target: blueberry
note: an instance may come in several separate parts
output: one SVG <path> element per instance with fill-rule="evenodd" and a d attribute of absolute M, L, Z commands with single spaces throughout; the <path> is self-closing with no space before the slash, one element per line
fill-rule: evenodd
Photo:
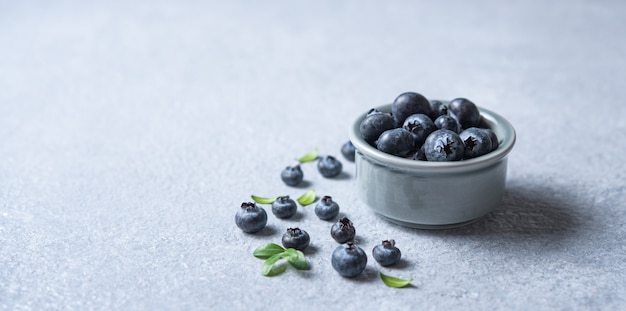
<path fill-rule="evenodd" d="M 336 202 L 332 200 L 332 197 L 328 196 L 323 196 L 320 200 L 316 205 L 314 210 L 316 215 L 323 220 L 330 220 L 334 218 L 338 215 L 339 211 L 339 206 Z"/>
<path fill-rule="evenodd" d="M 296 165 L 294 166 L 289 166 L 284 169 L 281 173 L 281 178 L 284 183 L 290 186 L 295 186 L 299 184 L 303 179 L 303 173 L 300 167 L 300 165 Z"/>
<path fill-rule="evenodd" d="M 435 120 L 437 117 L 448 114 L 448 107 L 440 101 L 438 100 L 431 100 L 430 103 L 431 111 L 430 115 L 429 115 L 432 120 Z"/>
<path fill-rule="evenodd" d="M 272 213 L 278 218 L 289 218 L 296 214 L 297 208 L 295 201 L 288 196 L 279 196 L 272 204 Z"/>
<path fill-rule="evenodd" d="M 424 114 L 415 114 L 406 118 L 403 124 L 403 128 L 407 130 L 412 133 L 415 140 L 415 146 L 421 146 L 424 142 L 428 135 L 437 129 L 431 118 Z"/>
<path fill-rule="evenodd" d="M 492 146 L 491 139 L 488 133 L 482 129 L 474 127 L 463 130 L 459 135 L 463 142 L 465 150 L 464 151 L 464 157 L 467 159 L 474 158 L 488 153 L 492 150 Z"/>
<path fill-rule="evenodd" d="M 339 160 L 332 156 L 324 156 L 319 159 L 317 165 L 318 170 L 322 176 L 329 178 L 336 177 L 341 173 L 342 169 L 342 164 Z"/>
<path fill-rule="evenodd" d="M 423 147 L 424 147 L 423 145 L 411 154 L 405 157 L 412 160 L 424 161 L 427 161 L 427 159 L 425 156 Z"/>
<path fill-rule="evenodd" d="M 333 267 L 341 276 L 350 278 L 355 277 L 362 273 L 365 269 L 367 264 L 367 256 L 363 249 L 356 245 L 350 242 L 340 245 L 332 252 L 331 263 Z"/>
<path fill-rule="evenodd" d="M 341 152 L 345 159 L 351 162 L 354 162 L 355 160 L 355 154 L 356 150 L 354 146 L 351 141 L 347 141 L 341 148 Z"/>
<path fill-rule="evenodd" d="M 368 114 L 360 123 L 360 133 L 364 140 L 373 145 L 380 135 L 382 133 L 387 130 L 394 128 L 395 126 L 394 118 L 389 114 L 381 112 L 377 110 L 373 109 Z"/>
<path fill-rule="evenodd" d="M 375 114 L 387 114 L 375 108 L 373 108 L 368 111 L 367 116 Z"/>
<path fill-rule="evenodd" d="M 480 113 L 477 107 L 474 103 L 469 100 L 465 98 L 456 98 L 451 101 L 448 106 L 449 111 L 451 115 L 456 118 L 463 129 L 471 127 L 475 127 L 479 125 L 480 121 Z"/>
<path fill-rule="evenodd" d="M 241 209 L 236 212 L 235 219 L 236 225 L 243 231 L 247 233 L 255 233 L 260 231 L 266 226 L 267 222 L 267 214 L 265 210 L 261 207 L 252 202 L 245 202 L 241 204 Z"/>
<path fill-rule="evenodd" d="M 439 129 L 447 129 L 452 131 L 456 133 L 460 133 L 461 126 L 455 118 L 449 115 L 442 115 L 438 117 L 437 117 L 434 122 L 435 126 Z"/>
<path fill-rule="evenodd" d="M 395 240 L 384 240 L 381 244 L 374 246 L 372 253 L 374 258 L 380 265 L 385 266 L 390 266 L 395 264 L 400 261 L 401 256 L 401 252 L 395 245 Z"/>
<path fill-rule="evenodd" d="M 464 146 L 463 142 L 458 134 L 449 130 L 441 129 L 435 131 L 429 135 L 424 144 L 424 152 L 428 161 L 455 161 L 463 159 Z"/>
<path fill-rule="evenodd" d="M 396 128 L 385 131 L 381 134 L 376 144 L 377 149 L 386 153 L 398 156 L 403 157 L 409 154 L 414 149 L 415 143 L 415 139 L 412 133 L 407 130 L 403 128 Z"/>
<path fill-rule="evenodd" d="M 298 228 L 288 228 L 282 237 L 282 243 L 285 248 L 293 248 L 301 251 L 308 247 L 310 243 L 310 238 L 309 234 L 305 231 Z"/>
<path fill-rule="evenodd" d="M 487 133 L 490 138 L 492 145 L 492 147 L 490 151 L 492 151 L 498 148 L 499 147 L 499 143 L 498 138 L 494 131 L 488 128 L 485 128 L 481 130 L 483 130 Z"/>
<path fill-rule="evenodd" d="M 411 115 L 419 113 L 429 115 L 431 111 L 430 102 L 422 95 L 417 93 L 411 92 L 406 92 L 399 95 L 394 101 L 391 106 L 391 112 L 395 122 L 395 127 L 401 127 L 407 117 Z"/>
<path fill-rule="evenodd" d="M 333 225 L 330 232 L 333 239 L 340 243 L 345 243 L 349 241 L 353 241 L 356 233 L 355 228 L 352 222 L 346 217 L 343 217 Z"/>

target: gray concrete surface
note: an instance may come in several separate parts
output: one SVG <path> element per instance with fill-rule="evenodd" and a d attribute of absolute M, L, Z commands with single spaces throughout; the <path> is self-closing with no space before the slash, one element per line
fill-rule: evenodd
<path fill-rule="evenodd" d="M 253 1 L 32 1 L 0 2 L 0 310 L 372 310 L 619 310 L 626 301 L 625 154 L 626 6 L 623 1 L 574 1 L 323 1 L 319 2 Z M 304 165 L 306 186 L 289 188 L 279 180 L 279 171 L 315 146 L 324 154 L 338 155 L 350 122 L 358 113 L 390 101 L 403 91 L 417 91 L 430 98 L 465 97 L 508 118 L 517 130 L 518 142 L 510 156 L 507 189 L 501 207 L 473 225 L 454 230 L 424 231 L 395 226 L 375 216 L 359 199 L 354 188 L 354 164 L 344 161 L 345 175 L 339 179 L 323 179 L 312 165 Z M 370 257 L 366 271 L 356 279 L 341 278 L 330 266 L 330 254 L 336 245 L 328 235 L 331 223 L 316 219 L 312 206 L 301 208 L 295 220 L 280 220 L 270 215 L 268 228 L 256 235 L 243 234 L 234 224 L 234 213 L 252 195 L 297 197 L 310 188 L 334 198 L 357 228 L 357 242 L 367 251 L 384 239 L 394 238 L 404 254 L 399 268 L 381 268 Z M 312 235 L 312 245 L 306 253 L 311 268 L 307 271 L 288 270 L 272 278 L 261 275 L 262 261 L 251 256 L 256 246 L 279 241 L 284 230 L 297 225 Z M 415 280 L 410 288 L 389 289 L 377 278 L 378 271 Z"/>

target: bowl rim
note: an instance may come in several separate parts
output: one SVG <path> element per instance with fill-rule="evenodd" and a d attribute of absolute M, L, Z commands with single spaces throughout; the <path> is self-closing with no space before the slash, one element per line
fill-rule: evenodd
<path fill-rule="evenodd" d="M 382 152 L 372 146 L 363 139 L 360 134 L 360 123 L 366 117 L 367 112 L 361 114 L 353 123 L 349 131 L 349 138 L 357 150 L 367 159 L 388 167 L 406 170 L 412 170 L 430 172 L 456 172 L 481 168 L 497 162 L 507 156 L 514 146 L 516 139 L 516 132 L 510 122 L 500 115 L 488 109 L 478 106 L 481 116 L 481 122 L 484 122 L 495 131 L 499 141 L 499 145 L 497 149 L 485 155 L 470 159 L 446 162 L 425 161 L 421 161 L 403 158 Z M 385 112 L 391 112 L 391 103 L 373 108 Z M 448 100 L 438 100 L 444 103 L 448 103 Z"/>

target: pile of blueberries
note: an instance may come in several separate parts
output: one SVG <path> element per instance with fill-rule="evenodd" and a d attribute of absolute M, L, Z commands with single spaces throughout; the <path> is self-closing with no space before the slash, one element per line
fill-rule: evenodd
<path fill-rule="evenodd" d="M 437 100 L 429 100 L 421 94 L 413 92 L 405 92 L 396 97 L 392 104 L 390 113 L 383 112 L 372 108 L 360 124 L 360 132 L 363 139 L 379 150 L 389 154 L 414 160 L 431 161 L 455 161 L 474 158 L 484 155 L 496 149 L 499 145 L 497 136 L 491 129 L 481 123 L 481 116 L 478 107 L 471 101 L 465 98 L 457 98 L 450 101 L 447 105 Z"/>
<path fill-rule="evenodd" d="M 345 277 L 355 277 L 363 272 L 367 264 L 367 256 L 363 249 L 354 243 L 356 232 L 354 225 L 347 217 L 342 217 L 332 225 L 330 232 L 331 237 L 340 244 L 332 253 L 331 262 L 334 269 L 341 275 Z M 243 231 L 247 233 L 256 233 L 260 231 L 266 226 L 268 218 L 265 209 L 252 201 L 241 205 L 235 216 L 236 225 Z M 395 240 L 385 240 L 380 244 L 375 246 L 372 251 L 373 258 L 382 266 L 390 266 L 396 264 L 401 259 L 401 252 L 395 245 Z M 310 245 L 310 236 L 306 231 L 297 227 L 287 229 L 280 240 L 285 248 L 292 248 L 302 251 Z M 315 214 L 322 220 L 331 220 L 337 217 L 339 212 L 339 205 L 329 196 L 323 196 L 315 206 Z M 272 213 L 278 218 L 289 218 L 296 214 L 297 207 L 296 202 L 288 196 L 280 196 L 272 204 Z"/>
<path fill-rule="evenodd" d="M 354 225 L 347 217 L 342 217 L 331 226 L 330 235 L 334 240 L 340 244 L 333 252 L 331 258 L 332 267 L 341 275 L 345 277 L 355 277 L 363 272 L 367 264 L 367 256 L 363 249 L 354 243 L 356 232 Z M 247 233 L 256 233 L 265 228 L 269 216 L 263 207 L 253 202 L 244 202 L 235 215 L 235 223 L 243 231 Z M 373 248 L 372 255 L 381 266 L 390 266 L 400 262 L 401 252 L 395 245 L 395 240 L 385 240 Z M 302 251 L 310 245 L 310 235 L 304 230 L 297 227 L 287 229 L 281 240 L 283 247 L 296 249 Z M 271 204 L 272 215 L 280 219 L 292 218 L 297 212 L 297 203 L 288 196 L 279 196 Z M 314 211 L 317 217 L 322 220 L 331 221 L 338 217 L 340 208 L 338 203 L 327 195 L 321 198 L 315 206 Z M 342 169 L 341 162 L 330 156 L 326 156 L 318 158 L 318 171 L 325 177 L 330 178 L 339 175 Z M 288 185 L 294 186 L 302 181 L 302 173 L 299 166 L 293 166 L 285 169 L 281 174 L 281 179 Z M 346 160 L 353 162 L 355 150 L 353 144 L 349 141 L 342 146 L 341 151 Z"/>

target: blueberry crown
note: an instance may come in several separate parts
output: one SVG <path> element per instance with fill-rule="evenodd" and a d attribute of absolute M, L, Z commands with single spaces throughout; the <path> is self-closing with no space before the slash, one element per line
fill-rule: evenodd
<path fill-rule="evenodd" d="M 296 236 L 300 234 L 301 233 L 301 229 L 300 229 L 296 227 L 297 228 L 289 228 L 287 229 L 287 233 L 292 236 Z"/>
<path fill-rule="evenodd" d="M 256 208 L 256 204 L 253 202 L 244 202 L 241 204 L 241 208 L 244 209 L 252 209 Z"/>
<path fill-rule="evenodd" d="M 353 227 L 353 223 L 346 217 L 344 217 L 339 220 L 339 221 L 342 228 L 345 227 Z"/>
<path fill-rule="evenodd" d="M 382 246 L 386 248 L 388 247 L 392 247 L 395 246 L 395 240 L 391 239 L 392 240 L 386 240 L 382 241 Z"/>

